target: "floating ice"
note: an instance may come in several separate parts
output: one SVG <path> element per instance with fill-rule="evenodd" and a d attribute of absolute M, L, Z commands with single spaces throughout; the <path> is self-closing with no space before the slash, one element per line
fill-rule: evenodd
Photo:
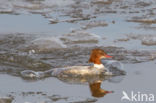
<path fill-rule="evenodd" d="M 156 45 L 156 36 L 147 36 L 149 37 L 144 37 L 142 40 L 142 44 L 145 45 L 150 45 L 148 46 L 155 45 Z"/>
<path fill-rule="evenodd" d="M 66 34 L 59 38 L 62 40 L 67 44 L 81 44 L 84 43 L 82 44 L 87 43 L 98 43 L 99 39 L 98 41 L 99 37 L 99 36 L 94 34 L 83 31 L 74 31 L 68 34 Z"/>
<path fill-rule="evenodd" d="M 0 97 L 0 103 L 12 103 L 13 99 L 13 97 Z"/>
<path fill-rule="evenodd" d="M 108 24 L 104 21 L 89 21 L 89 22 L 85 24 L 86 25 L 81 28 L 85 29 L 89 29 L 95 27 L 104 26 L 108 26 Z"/>
<path fill-rule="evenodd" d="M 156 36 L 154 35 L 128 35 L 128 38 L 131 39 L 141 40 L 142 44 L 144 45 L 153 46 L 151 45 L 156 45 Z"/>
<path fill-rule="evenodd" d="M 55 24 L 59 22 L 58 19 L 54 18 L 50 18 L 49 20 L 51 24 Z"/>
<path fill-rule="evenodd" d="M 51 0 L 0 0 L 0 13 L 22 13 L 33 12 L 31 13 L 38 11 L 39 11 L 39 13 L 47 12 L 48 10 L 48 12 L 53 10 L 53 8 L 60 7 L 64 7 L 73 3 L 73 0 L 59 0 L 55 1 Z"/>
<path fill-rule="evenodd" d="M 39 38 L 33 41 L 32 42 L 30 46 L 30 47 L 34 47 L 40 51 L 44 51 L 53 49 L 66 48 L 66 44 L 65 46 L 58 38 L 52 37 L 47 37 L 45 38 Z"/>
<path fill-rule="evenodd" d="M 69 5 L 73 3 L 73 0 L 66 0 L 68 1 L 64 0 L 59 0 L 55 1 L 51 0 L 46 0 L 42 2 L 44 3 L 43 4 L 47 6 L 55 6 L 53 5 L 60 6 L 65 6 Z"/>

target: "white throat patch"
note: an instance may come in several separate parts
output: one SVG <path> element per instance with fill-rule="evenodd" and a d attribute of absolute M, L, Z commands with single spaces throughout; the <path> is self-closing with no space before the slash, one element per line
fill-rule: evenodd
<path fill-rule="evenodd" d="M 104 65 L 102 64 L 94 64 L 94 67 L 100 69 L 104 68 Z"/>

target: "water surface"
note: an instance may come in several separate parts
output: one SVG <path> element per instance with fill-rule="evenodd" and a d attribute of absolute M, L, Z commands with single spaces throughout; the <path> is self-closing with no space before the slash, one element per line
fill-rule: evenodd
<path fill-rule="evenodd" d="M 153 0 L 137 0 L 139 1 L 131 0 L 113 0 L 109 1 L 105 0 L 82 0 L 84 1 L 70 0 L 66 1 L 62 0 L 55 1 L 51 0 L 42 0 L 38 1 L 34 0 L 30 1 L 31 0 L 1 0 L 0 3 L 0 85 L 0 103 L 49 103 L 53 102 L 60 103 L 101 103 L 105 102 L 112 103 L 116 102 L 119 103 L 126 101 L 121 101 L 122 91 L 129 93 L 132 91 L 136 92 L 156 94 L 155 82 L 154 77 L 155 79 L 156 51 L 156 37 L 155 33 L 156 27 L 156 16 L 155 18 L 156 11 L 155 6 L 156 2 Z M 121 68 L 128 73 L 124 76 L 122 76 L 107 78 L 102 78 L 101 82 L 96 81 L 94 85 L 84 81 L 70 78 L 66 79 L 55 78 L 49 75 L 40 75 L 34 78 L 30 77 L 26 77 L 21 73 L 24 71 L 32 71 L 35 73 L 42 73 L 49 70 L 66 66 L 81 65 L 90 65 L 88 62 L 89 56 L 92 49 L 97 47 L 105 50 L 108 54 L 114 57 L 110 60 L 104 60 L 108 62 L 114 60 L 122 65 Z M 99 91 L 101 98 L 94 94 L 93 89 Z M 115 91 L 112 93 L 104 94 L 102 91 Z M 100 84 L 100 88 L 95 88 L 94 86 L 99 87 Z"/>

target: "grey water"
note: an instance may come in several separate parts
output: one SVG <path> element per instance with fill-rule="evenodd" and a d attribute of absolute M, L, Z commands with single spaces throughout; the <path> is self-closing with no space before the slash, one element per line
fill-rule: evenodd
<path fill-rule="evenodd" d="M 56 1 L 52 0 L 6 0 L 0 0 L 0 103 L 104 103 L 102 102 L 112 103 L 116 102 L 119 103 L 130 102 L 126 100 L 122 102 L 121 97 L 123 96 L 122 92 L 125 91 L 130 95 L 131 91 L 156 95 L 155 81 L 156 51 L 156 37 L 155 33 L 156 27 L 156 16 L 155 18 L 156 11 L 155 6 L 156 2 L 153 0 L 144 0 L 146 1 L 138 0 L 92 0 L 67 0 L 69 1 L 60 0 Z M 30 75 L 27 77 L 21 72 L 26 71 L 32 71 L 35 73 L 41 73 L 55 68 L 59 68 L 67 66 L 84 65 L 90 65 L 88 61 L 90 53 L 93 48 L 100 48 L 107 52 L 108 54 L 113 56 L 113 59 L 103 60 L 108 62 L 115 61 L 121 65 L 115 65 L 115 66 L 125 71 L 127 75 L 107 78 L 102 77 L 102 83 L 95 83 L 95 87 L 100 85 L 99 91 L 113 91 L 113 93 L 103 94 L 99 97 L 96 97 L 93 91 L 92 85 L 84 79 L 74 78 L 56 78 L 51 76 L 41 75 L 35 78 Z"/>

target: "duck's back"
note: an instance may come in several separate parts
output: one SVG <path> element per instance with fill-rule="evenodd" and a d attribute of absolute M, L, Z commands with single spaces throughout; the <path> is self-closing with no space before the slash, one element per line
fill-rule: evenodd
<path fill-rule="evenodd" d="M 87 76 L 100 75 L 105 74 L 103 73 L 107 71 L 103 68 L 99 69 L 92 66 L 69 66 L 71 67 L 59 68 L 55 68 L 53 72 L 52 73 L 53 76 L 62 77 L 70 77 L 68 76 L 72 77 L 85 76 Z"/>

